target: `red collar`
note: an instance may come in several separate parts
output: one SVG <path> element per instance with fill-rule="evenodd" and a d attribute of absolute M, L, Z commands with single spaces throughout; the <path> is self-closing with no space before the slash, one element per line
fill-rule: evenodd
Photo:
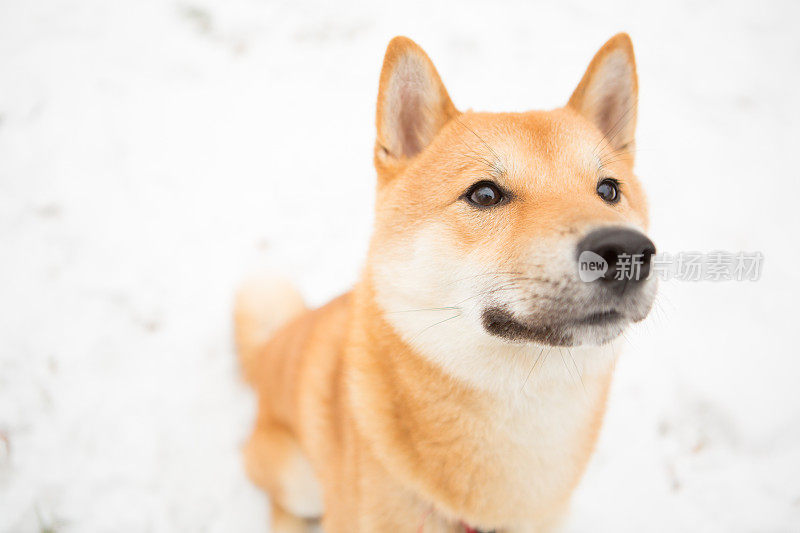
<path fill-rule="evenodd" d="M 465 533 L 494 533 L 494 531 L 483 532 L 483 531 L 473 528 L 466 524 L 464 521 L 459 522 Z M 426 519 L 434 511 L 432 506 L 428 511 L 423 517 L 422 521 L 419 527 L 418 533 L 423 533 Z"/>
<path fill-rule="evenodd" d="M 471 527 L 462 521 L 460 523 L 464 530 L 464 533 L 485 533 L 480 530 Z M 487 533 L 495 533 L 492 531 L 490 532 L 484 532 Z"/>

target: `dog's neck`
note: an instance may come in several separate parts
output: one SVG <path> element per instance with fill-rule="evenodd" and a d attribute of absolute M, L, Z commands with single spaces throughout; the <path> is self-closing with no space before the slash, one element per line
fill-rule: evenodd
<path fill-rule="evenodd" d="M 359 431 L 369 435 L 389 471 L 418 494 L 446 504 L 444 511 L 449 518 L 494 527 L 486 518 L 507 519 L 521 502 L 492 501 L 491 484 L 500 479 L 531 499 L 547 502 L 556 494 L 569 494 L 582 473 L 599 430 L 613 366 L 612 348 L 580 351 L 575 360 L 575 350 L 534 348 L 510 344 L 507 350 L 467 345 L 454 337 L 452 346 L 443 341 L 437 345 L 447 353 L 424 353 L 400 334 L 364 283 L 356 289 L 357 304 L 351 332 L 356 349 L 346 355 L 351 372 L 348 387 Z M 489 508 L 488 515 L 469 515 L 475 509 Z M 600 362 L 590 360 L 593 353 L 605 358 Z M 533 463 L 539 465 L 537 471 L 528 471 Z"/>

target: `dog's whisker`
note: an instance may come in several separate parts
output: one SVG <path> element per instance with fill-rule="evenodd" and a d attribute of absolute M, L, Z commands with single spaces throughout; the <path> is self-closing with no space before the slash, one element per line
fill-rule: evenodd
<path fill-rule="evenodd" d="M 388 311 L 387 314 L 409 313 L 414 312 L 436 311 L 445 310 L 461 310 L 461 307 L 449 306 L 442 307 L 435 307 L 427 308 L 413 309 L 394 311 Z"/>
<path fill-rule="evenodd" d="M 473 279 L 478 277 L 489 276 L 513 275 L 517 275 L 522 274 L 522 272 L 516 271 L 499 271 L 495 272 L 489 272 L 477 274 L 455 279 L 447 283 L 446 285 L 451 285 L 457 282 L 464 281 L 469 279 Z"/>
<path fill-rule="evenodd" d="M 576 362 L 573 354 L 569 347 L 567 347 L 567 351 L 571 359 L 576 372 L 578 375 L 581 384 L 584 391 L 584 394 L 587 394 L 587 392 L 585 384 L 583 380 L 582 374 Z"/>
<path fill-rule="evenodd" d="M 561 358 L 565 370 L 570 378 L 574 383 L 574 378 L 567 364 L 563 354 L 563 350 L 560 346 L 558 349 L 560 358 Z"/>
<path fill-rule="evenodd" d="M 518 286 L 505 286 L 486 290 L 473 295 L 462 300 L 457 303 L 459 305 L 464 303 L 470 300 L 489 294 L 495 294 L 493 293 L 509 290 L 513 290 L 519 288 Z"/>
<path fill-rule="evenodd" d="M 477 138 L 481 141 L 492 154 L 496 159 L 499 163 L 500 158 L 496 151 L 476 132 L 457 117 L 456 117 L 455 121 L 461 125 L 469 131 Z M 503 173 L 503 169 L 496 165 L 496 169 L 502 174 Z"/>
<path fill-rule="evenodd" d="M 434 323 L 426 327 L 411 338 L 409 342 L 411 342 L 428 330 L 436 326 L 444 323 L 459 317 L 463 315 L 460 311 L 459 313 L 443 320 Z"/>
<path fill-rule="evenodd" d="M 525 387 L 529 378 L 536 367 L 539 360 L 542 356 L 545 350 L 545 347 L 542 347 L 538 355 L 535 359 L 532 365 L 523 382 L 522 387 L 523 391 Z"/>

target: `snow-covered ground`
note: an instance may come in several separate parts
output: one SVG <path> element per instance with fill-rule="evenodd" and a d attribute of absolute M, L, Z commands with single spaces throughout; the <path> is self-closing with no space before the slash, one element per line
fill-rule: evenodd
<path fill-rule="evenodd" d="M 763 278 L 758 282 L 664 283 L 656 313 L 628 336 L 631 344 L 621 359 L 599 448 L 577 495 L 568 529 L 577 532 L 800 532 L 800 351 L 797 347 L 798 248 L 800 36 L 798 2 L 706 2 L 568 1 L 536 6 L 531 2 L 394 2 L 390 4 L 227 1 L 0 0 L 0 531 L 266 531 L 266 500 L 243 476 L 238 452 L 253 415 L 253 396 L 238 380 L 230 339 L 230 296 L 243 273 L 265 265 L 291 274 L 312 303 L 321 303 L 353 283 L 363 256 L 371 222 L 373 115 L 378 73 L 385 45 L 396 34 L 408 34 L 429 51 L 458 106 L 489 110 L 519 110 L 562 105 L 597 47 L 618 30 L 629 31 L 637 48 L 641 87 L 638 169 L 651 197 L 654 238 L 662 251 L 754 250 L 765 254 Z"/>

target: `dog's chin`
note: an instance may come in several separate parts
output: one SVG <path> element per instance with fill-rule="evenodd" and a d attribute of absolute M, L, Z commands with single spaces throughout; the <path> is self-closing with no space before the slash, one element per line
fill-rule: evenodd
<path fill-rule="evenodd" d="M 561 347 L 567 347 L 585 345 L 601 345 L 609 343 L 621 335 L 632 321 L 637 321 L 642 319 L 631 318 L 615 309 L 587 313 L 575 317 L 558 320 L 532 317 L 519 318 L 509 311 L 500 307 L 489 307 L 482 312 L 482 326 L 490 334 L 508 341 L 518 343 L 532 342 L 537 344 Z"/>

